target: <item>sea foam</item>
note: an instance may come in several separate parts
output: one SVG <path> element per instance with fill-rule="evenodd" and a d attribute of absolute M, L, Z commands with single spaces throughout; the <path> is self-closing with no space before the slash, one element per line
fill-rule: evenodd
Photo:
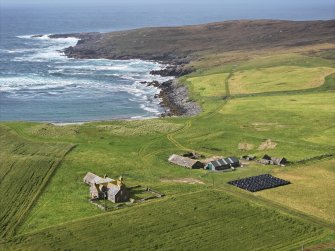
<path fill-rule="evenodd" d="M 16 105 L 24 101 L 26 105 L 34 104 L 34 116 L 42 120 L 46 111 L 44 107 L 50 109 L 50 101 L 54 113 L 61 112 L 63 117 L 68 116 L 68 120 L 74 120 L 71 116 L 75 112 L 76 117 L 83 113 L 82 121 L 88 120 L 92 117 L 97 118 L 139 117 L 157 117 L 161 112 L 160 99 L 153 97 L 160 92 L 158 88 L 146 85 L 143 81 L 165 81 L 172 78 L 150 75 L 149 71 L 160 69 L 165 66 L 156 62 L 137 60 L 79 59 L 69 59 L 61 52 L 66 48 L 77 44 L 78 38 L 50 38 L 48 34 L 37 38 L 33 35 L 18 36 L 19 41 L 25 41 L 22 45 L 27 45 L 27 47 L 14 48 L 7 51 L 11 64 L 17 65 L 19 69 L 8 69 L 6 73 L 0 76 L 0 92 L 7 98 L 3 100 L 15 99 Z M 11 109 L 7 104 L 3 102 L 2 109 Z M 82 111 L 83 107 L 87 107 L 87 112 Z M 25 114 L 28 120 L 30 114 Z M 57 117 L 51 121 L 58 121 Z M 19 71 L 24 68 L 24 72 Z M 48 114 L 48 119 L 52 115 Z M 94 117 L 91 112 L 94 111 Z"/>

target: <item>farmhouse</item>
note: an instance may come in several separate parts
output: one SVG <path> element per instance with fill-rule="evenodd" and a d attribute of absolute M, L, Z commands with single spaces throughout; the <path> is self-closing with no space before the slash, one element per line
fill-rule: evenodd
<path fill-rule="evenodd" d="M 240 164 L 239 160 L 235 157 L 229 157 L 227 158 L 223 158 L 209 162 L 205 167 L 205 169 L 210 170 L 224 170 L 233 169 L 236 167 L 240 166 Z"/>
<path fill-rule="evenodd" d="M 90 172 L 88 172 L 83 179 L 83 182 L 89 185 L 90 187 L 89 191 L 91 199 L 107 199 L 115 203 L 118 202 L 124 202 L 129 200 L 129 193 L 124 183 L 123 184 L 123 179 L 121 176 L 118 180 L 114 180 L 110 178 L 106 177 L 102 178 Z"/>
<path fill-rule="evenodd" d="M 185 157 L 174 154 L 172 155 L 171 155 L 169 159 L 168 159 L 170 163 L 172 163 L 176 165 L 182 166 L 191 169 L 196 169 L 203 168 L 204 166 L 204 164 L 199 161 Z"/>

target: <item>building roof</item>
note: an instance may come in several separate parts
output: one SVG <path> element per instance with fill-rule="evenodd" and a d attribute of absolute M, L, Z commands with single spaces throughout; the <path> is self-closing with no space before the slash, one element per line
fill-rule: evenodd
<path fill-rule="evenodd" d="M 89 172 L 87 172 L 87 173 L 83 179 L 84 182 L 87 183 L 94 184 L 94 182 L 93 182 L 95 178 L 101 178 L 93 173 Z"/>
<path fill-rule="evenodd" d="M 223 158 L 209 162 L 208 164 L 212 164 L 215 168 L 217 167 L 233 164 L 237 163 L 240 161 L 235 157 L 229 157 L 227 158 Z"/>
<path fill-rule="evenodd" d="M 85 176 L 83 180 L 86 183 L 88 183 L 92 185 L 95 184 L 100 184 L 107 183 L 115 181 L 114 180 L 108 177 L 104 178 L 101 177 L 96 175 L 96 174 L 89 172 L 85 175 Z"/>
<path fill-rule="evenodd" d="M 202 161 L 202 162 L 206 165 L 211 162 L 214 161 L 219 160 L 217 159 L 221 159 L 224 157 L 222 156 L 214 156 L 207 158 Z"/>
<path fill-rule="evenodd" d="M 185 157 L 174 154 L 172 155 L 171 155 L 169 159 L 168 159 L 171 163 L 185 167 L 187 167 L 192 168 L 195 164 L 199 162 L 199 161 Z"/>
<path fill-rule="evenodd" d="M 114 185 L 109 187 L 108 188 L 108 194 L 112 196 L 114 196 L 121 190 L 121 186 Z"/>

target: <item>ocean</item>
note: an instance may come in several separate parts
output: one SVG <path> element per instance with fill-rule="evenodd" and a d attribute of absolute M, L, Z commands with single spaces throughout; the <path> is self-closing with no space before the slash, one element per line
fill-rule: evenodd
<path fill-rule="evenodd" d="M 260 5 L 246 4 L 242 6 L 225 4 L 224 1 L 211 4 L 188 3 L 162 4 L 155 3 L 149 4 L 141 4 L 131 3 L 88 6 L 69 5 L 41 6 L 1 6 L 0 13 L 0 121 L 29 121 L 62 122 L 66 123 L 125 118 L 146 118 L 159 116 L 163 111 L 159 99 L 154 97 L 160 89 L 147 86 L 140 82 L 157 80 L 161 82 L 170 79 L 151 75 L 149 71 L 165 67 L 159 63 L 137 60 L 117 60 L 95 59 L 89 60 L 69 59 L 62 54 L 61 50 L 77 43 L 76 38 L 49 39 L 47 34 L 96 31 L 102 32 L 129 29 L 152 26 L 172 26 L 238 19 L 256 19 L 265 18 L 299 20 L 329 19 L 334 18 L 333 5 L 325 4 L 300 4 L 276 5 Z M 43 37 L 32 37 L 37 34 L 43 34 Z"/>

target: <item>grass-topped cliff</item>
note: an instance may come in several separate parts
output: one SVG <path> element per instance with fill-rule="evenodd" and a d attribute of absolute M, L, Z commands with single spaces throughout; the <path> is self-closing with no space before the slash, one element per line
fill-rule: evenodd
<path fill-rule="evenodd" d="M 103 121 L 78 125 L 58 126 L 50 124 L 19 122 L 3 122 L 0 126 L 0 147 L 5 150 L 0 153 L 0 185 L 2 197 L 0 231 L 0 250 L 55 250 L 59 249 L 86 250 L 124 249 L 129 250 L 298 250 L 303 245 L 306 250 L 327 250 L 335 246 L 335 204 L 331 194 L 335 187 L 335 133 L 334 129 L 335 119 L 335 45 L 333 39 L 334 22 L 238 21 L 220 24 L 235 28 L 220 32 L 214 29 L 216 24 L 176 28 L 155 28 L 106 34 L 101 40 L 87 43 L 104 49 L 108 55 L 124 55 L 127 59 L 126 48 L 139 55 L 154 55 L 148 52 L 160 49 L 140 41 L 157 42 L 160 34 L 151 30 L 161 31 L 162 55 L 175 55 L 185 55 L 189 66 L 195 71 L 179 78 L 179 83 L 188 87 L 191 99 L 201 105 L 202 113 L 192 117 L 170 117 L 139 121 Z M 122 175 L 129 186 L 140 184 L 154 188 L 167 196 L 136 205 L 125 205 L 120 209 L 104 212 L 88 202 L 88 188 L 81 180 L 87 171 L 111 177 Z M 293 163 L 286 167 L 263 166 L 256 163 L 251 163 L 233 172 L 209 172 L 202 170 L 190 170 L 169 164 L 167 158 L 173 153 L 181 154 L 192 150 L 207 156 L 240 156 L 246 154 L 284 156 Z M 269 172 L 293 183 L 289 185 L 254 193 L 247 192 L 226 184 L 230 180 Z M 194 38 L 184 41 L 184 31 L 177 35 L 176 30 L 205 29 L 212 27 L 212 36 L 193 33 Z M 213 50 L 210 45 L 219 40 L 222 47 Z M 235 37 L 234 43 L 220 38 L 222 32 L 226 38 Z M 184 43 L 197 49 L 190 51 L 179 44 Z M 122 51 L 116 44 L 121 45 L 120 34 L 124 34 Z M 236 39 L 248 33 L 251 39 Z M 264 38 L 259 37 L 258 29 L 263 31 Z M 136 33 L 138 48 L 133 42 Z M 97 49 L 95 57 L 99 55 L 101 49 Z M 291 35 L 281 35 L 289 30 Z M 167 41 L 176 41 L 169 46 Z M 271 33 L 275 37 L 265 38 Z"/>
<path fill-rule="evenodd" d="M 335 20 L 327 21 L 288 21 L 258 20 L 254 21 L 248 20 L 230 21 L 200 25 L 177 27 L 151 28 L 147 28 L 116 32 L 97 34 L 79 35 L 82 39 L 76 47 L 66 50 L 67 55 L 72 57 L 87 58 L 101 58 L 120 59 L 135 58 L 179 62 L 185 62 L 201 57 L 202 54 L 209 54 L 226 52 L 231 51 L 268 49 L 278 47 L 285 48 L 331 42 L 335 42 L 334 34 L 335 30 Z"/>

